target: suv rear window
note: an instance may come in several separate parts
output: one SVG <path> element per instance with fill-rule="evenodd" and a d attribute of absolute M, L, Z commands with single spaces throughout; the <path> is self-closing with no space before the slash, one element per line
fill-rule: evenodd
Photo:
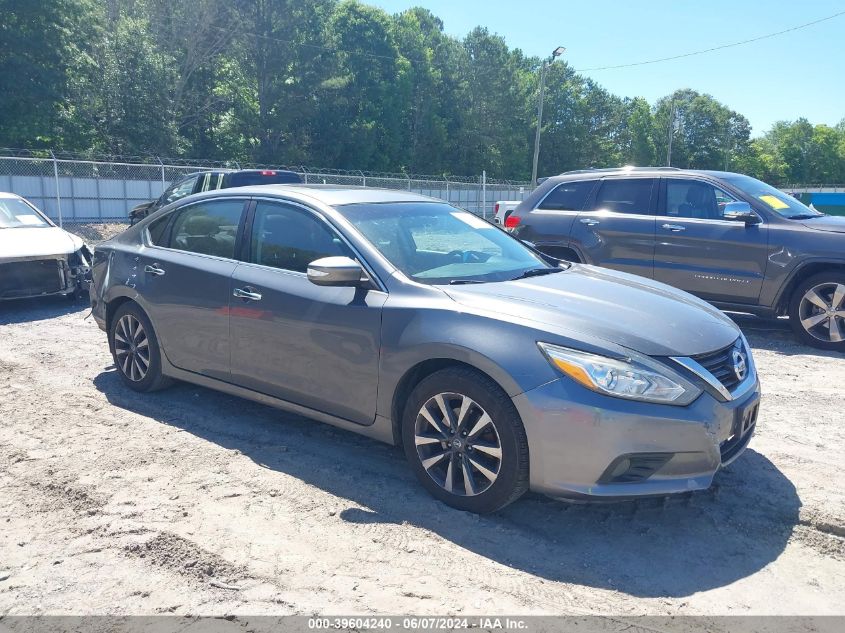
<path fill-rule="evenodd" d="M 298 174 L 288 171 L 262 170 L 260 171 L 236 172 L 229 175 L 228 187 L 238 187 L 256 185 L 272 184 L 301 183 L 302 180 Z"/>
<path fill-rule="evenodd" d="M 607 210 L 620 213 L 635 214 L 651 214 L 651 201 L 654 179 L 646 178 L 636 179 L 610 179 L 603 181 L 598 192 L 592 210 Z"/>
<path fill-rule="evenodd" d="M 582 210 L 589 195 L 596 183 L 594 180 L 584 181 L 566 182 L 561 184 L 551 191 L 541 203 L 537 209 L 554 210 L 567 210 L 578 211 Z"/>

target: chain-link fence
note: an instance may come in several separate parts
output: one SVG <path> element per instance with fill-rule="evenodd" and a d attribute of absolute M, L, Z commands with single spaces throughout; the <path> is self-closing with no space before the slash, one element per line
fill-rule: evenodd
<path fill-rule="evenodd" d="M 442 199 L 483 217 L 492 218 L 495 202 L 501 200 L 522 200 L 531 190 L 529 183 L 487 179 L 485 173 L 473 178 L 460 178 L 320 169 L 302 166 L 257 165 L 234 162 L 218 163 L 207 161 L 178 161 L 154 158 L 97 159 L 85 160 L 63 154 L 0 150 L 0 191 L 11 192 L 26 198 L 62 227 L 93 242 L 105 239 L 128 223 L 129 211 L 136 205 L 158 198 L 168 184 L 190 173 L 224 167 L 238 169 L 288 169 L 299 174 L 305 183 L 316 183 L 367 186 L 409 191 Z"/>

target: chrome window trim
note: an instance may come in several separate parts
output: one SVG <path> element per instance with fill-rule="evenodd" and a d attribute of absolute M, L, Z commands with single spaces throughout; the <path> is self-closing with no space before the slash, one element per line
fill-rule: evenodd
<path fill-rule="evenodd" d="M 746 376 L 731 392 L 703 366 L 690 357 L 668 357 L 673 361 L 694 373 L 712 387 L 728 402 L 742 398 L 756 385 L 757 380 L 756 367 L 746 339 L 741 334 L 740 338 L 743 350 L 746 354 L 746 361 L 748 365 L 748 371 Z"/>

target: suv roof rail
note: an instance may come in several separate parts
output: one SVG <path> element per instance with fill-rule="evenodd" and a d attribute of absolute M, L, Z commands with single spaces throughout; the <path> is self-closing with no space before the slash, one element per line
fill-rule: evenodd
<path fill-rule="evenodd" d="M 604 168 L 591 168 L 566 171 L 558 175 L 563 175 L 587 173 L 594 173 L 617 172 L 623 171 L 626 172 L 649 171 L 680 171 L 681 169 L 677 167 L 664 166 L 654 167 L 642 167 L 626 166 L 628 167 Z"/>

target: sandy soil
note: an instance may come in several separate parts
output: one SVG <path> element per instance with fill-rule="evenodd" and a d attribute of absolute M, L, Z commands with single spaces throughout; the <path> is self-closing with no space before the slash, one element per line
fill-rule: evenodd
<path fill-rule="evenodd" d="M 845 358 L 796 345 L 779 324 L 764 332 L 752 320 L 745 324 L 763 379 L 765 393 L 758 434 L 742 458 L 719 474 L 712 490 L 678 498 L 593 506 L 570 505 L 530 495 L 498 514 L 482 517 L 455 511 L 433 500 L 416 484 L 399 450 L 276 410 L 185 384 L 144 397 L 121 386 L 101 334 L 82 303 L 45 301 L 0 304 L 0 615 L 41 613 L 114 614 L 402 614 L 845 614 L 845 495 L 842 466 Z"/>

